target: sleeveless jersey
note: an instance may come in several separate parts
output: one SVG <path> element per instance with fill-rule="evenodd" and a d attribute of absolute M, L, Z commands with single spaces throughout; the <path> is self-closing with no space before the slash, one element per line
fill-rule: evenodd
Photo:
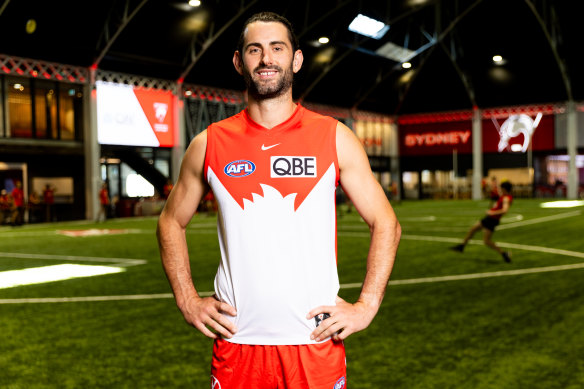
<path fill-rule="evenodd" d="M 498 198 L 496 204 L 489 210 L 493 211 L 497 211 L 502 209 L 503 207 L 503 202 L 506 197 L 508 199 L 509 207 L 512 203 L 513 199 L 512 195 L 508 194 L 504 195 L 502 195 Z M 502 215 L 490 215 L 489 217 L 499 220 L 502 218 Z"/>
<path fill-rule="evenodd" d="M 306 314 L 319 305 L 334 305 L 339 286 L 336 263 L 336 226 L 335 191 L 339 178 L 336 144 L 336 120 L 310 111 L 298 105 L 290 119 L 271 129 L 267 129 L 254 122 L 245 110 L 234 116 L 209 126 L 207 130 L 207 145 L 204 173 L 218 203 L 218 231 L 221 259 L 215 279 L 215 292 L 218 298 L 236 308 L 237 317 L 225 316 L 235 323 L 239 331 L 228 341 L 243 344 L 284 345 L 311 344 L 310 333 L 317 327 L 314 319 L 306 320 Z"/>

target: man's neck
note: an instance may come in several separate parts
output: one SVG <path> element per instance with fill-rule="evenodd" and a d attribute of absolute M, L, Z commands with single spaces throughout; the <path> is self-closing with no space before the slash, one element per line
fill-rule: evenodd
<path fill-rule="evenodd" d="M 260 100 L 256 100 L 250 96 L 248 100 L 248 113 L 252 120 L 264 127 L 270 129 L 284 122 L 291 117 L 297 105 L 293 102 L 291 93 L 287 93 L 283 95 L 272 99 Z"/>

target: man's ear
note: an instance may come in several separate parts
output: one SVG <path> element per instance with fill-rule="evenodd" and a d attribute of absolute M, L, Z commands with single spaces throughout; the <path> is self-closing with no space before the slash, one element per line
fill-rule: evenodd
<path fill-rule="evenodd" d="M 242 59 L 238 50 L 234 52 L 233 60 L 233 64 L 235 68 L 235 69 L 241 76 L 243 73 L 243 66 Z"/>
<path fill-rule="evenodd" d="M 303 54 L 301 50 L 297 50 L 294 54 L 293 63 L 293 72 L 296 73 L 301 69 L 303 62 Z"/>

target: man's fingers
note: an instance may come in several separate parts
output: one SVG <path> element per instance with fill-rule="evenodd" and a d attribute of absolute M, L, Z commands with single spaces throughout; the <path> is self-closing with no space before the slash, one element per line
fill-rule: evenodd
<path fill-rule="evenodd" d="M 212 339 L 217 339 L 218 337 L 218 335 L 214 333 L 207 328 L 204 323 L 203 323 L 194 324 L 194 326 L 204 335 Z"/>
<path fill-rule="evenodd" d="M 236 316 L 237 313 L 235 308 L 228 304 L 223 302 L 220 302 L 219 305 L 219 311 L 224 312 L 230 315 L 231 316 Z"/>
<path fill-rule="evenodd" d="M 320 334 L 316 334 L 315 339 L 316 341 L 320 341 L 325 339 L 330 336 L 333 336 L 337 334 L 341 331 L 343 330 L 343 326 L 340 322 L 336 322 L 331 324 L 330 325 L 320 332 Z"/>
<path fill-rule="evenodd" d="M 330 306 L 320 306 L 313 309 L 308 313 L 306 317 L 307 319 L 311 319 L 313 318 L 317 315 L 321 313 L 326 313 L 331 314 L 334 307 Z"/>

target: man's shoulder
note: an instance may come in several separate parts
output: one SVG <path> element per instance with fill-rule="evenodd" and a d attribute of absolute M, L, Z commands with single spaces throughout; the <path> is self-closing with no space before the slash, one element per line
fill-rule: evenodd
<path fill-rule="evenodd" d="M 299 109 L 303 110 L 303 117 L 306 118 L 316 120 L 331 120 L 336 122 L 338 120 L 333 117 L 327 114 L 318 112 L 300 105 Z"/>
<path fill-rule="evenodd" d="M 216 122 L 210 124 L 208 128 L 230 129 L 239 128 L 241 127 L 241 123 L 245 120 L 244 109 L 236 114 Z"/>
<path fill-rule="evenodd" d="M 339 122 L 338 120 L 331 116 L 308 109 L 300 105 L 300 109 L 302 109 L 302 118 L 301 120 L 304 126 L 309 126 L 317 128 L 322 129 L 328 128 L 332 130 L 336 130 L 336 127 Z"/>

